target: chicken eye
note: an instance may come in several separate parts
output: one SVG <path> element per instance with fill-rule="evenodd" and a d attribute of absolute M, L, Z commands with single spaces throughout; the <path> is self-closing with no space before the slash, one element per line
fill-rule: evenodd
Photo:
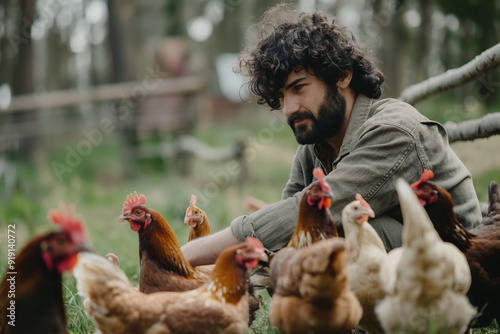
<path fill-rule="evenodd" d="M 62 245 L 66 242 L 65 241 L 63 238 L 56 238 L 56 241 L 57 245 L 61 246 Z"/>
<path fill-rule="evenodd" d="M 429 192 L 430 190 L 430 186 L 426 185 L 425 184 L 422 188 L 423 191 L 425 192 Z"/>
<path fill-rule="evenodd" d="M 251 252 L 250 249 L 246 248 L 245 251 L 246 253 L 250 253 Z"/>
<path fill-rule="evenodd" d="M 140 210 L 136 210 L 135 214 L 138 215 L 139 215 L 143 212 Z"/>

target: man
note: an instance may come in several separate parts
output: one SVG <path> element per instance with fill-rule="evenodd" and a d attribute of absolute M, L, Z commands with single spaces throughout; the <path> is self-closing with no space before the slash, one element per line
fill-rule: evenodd
<path fill-rule="evenodd" d="M 398 200 L 394 185 L 396 180 L 401 177 L 410 183 L 417 181 L 424 169 L 431 169 L 435 173 L 434 181 L 451 193 L 458 218 L 469 229 L 481 221 L 481 212 L 470 174 L 449 146 L 445 130 L 441 125 L 424 117 L 410 105 L 394 99 L 375 100 L 381 96 L 381 86 L 384 80 L 383 74 L 376 68 L 350 32 L 327 19 L 323 13 L 295 15 L 286 5 L 279 5 L 265 12 L 260 24 L 259 39 L 240 55 L 240 70 L 250 76 L 250 88 L 262 104 L 268 104 L 273 110 L 281 108 L 299 144 L 291 169 L 290 176 L 282 195 L 282 201 L 267 206 L 252 214 L 234 219 L 230 227 L 215 234 L 189 243 L 181 247 L 184 254 L 193 265 L 213 263 L 222 249 L 244 240 L 246 236 L 254 236 L 261 240 L 266 248 L 275 251 L 286 245 L 294 231 L 303 190 L 313 181 L 312 170 L 320 165 L 327 174 L 326 179 L 332 190 L 334 198 L 331 208 L 332 216 L 341 234 L 341 210 L 359 193 L 368 201 L 377 216 L 369 221 L 381 237 L 388 250 L 401 245 L 402 225 Z"/>

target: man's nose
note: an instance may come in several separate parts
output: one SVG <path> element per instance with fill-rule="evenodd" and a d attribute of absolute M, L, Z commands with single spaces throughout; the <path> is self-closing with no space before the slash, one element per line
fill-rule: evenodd
<path fill-rule="evenodd" d="M 283 113 L 286 118 L 290 117 L 293 114 L 299 111 L 300 109 L 299 103 L 298 103 L 297 99 L 291 96 L 284 96 L 283 99 L 283 106 L 282 104 L 283 109 Z"/>

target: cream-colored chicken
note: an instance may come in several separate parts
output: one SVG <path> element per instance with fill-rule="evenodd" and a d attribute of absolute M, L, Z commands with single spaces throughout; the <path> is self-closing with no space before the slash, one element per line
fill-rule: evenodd
<path fill-rule="evenodd" d="M 375 313 L 375 306 L 385 295 L 380 283 L 379 273 L 380 267 L 387 259 L 388 255 L 382 240 L 372 226 L 367 222 L 369 217 L 374 217 L 375 215 L 368 203 L 362 198 L 360 194 L 356 194 L 356 200 L 345 206 L 342 212 L 342 223 L 346 240 L 350 247 L 351 254 L 348 264 L 350 283 L 351 289 L 357 297 L 363 308 L 363 316 L 358 326 L 370 333 L 382 332 L 382 328 Z"/>
<path fill-rule="evenodd" d="M 115 265 L 103 257 L 90 253 L 82 253 L 73 272 L 77 280 L 77 289 L 85 298 L 84 304 L 86 312 L 94 318 L 101 333 L 108 334 L 154 334 L 189 333 L 227 333 L 244 334 L 248 331 L 249 312 L 248 293 L 246 283 L 246 269 L 256 267 L 259 259 L 266 260 L 263 246 L 257 239 L 248 238 L 246 242 L 230 247 L 223 251 L 217 260 L 213 271 L 208 282 L 194 290 L 177 292 L 158 292 L 146 294 L 132 288 L 126 275 Z"/>
<path fill-rule="evenodd" d="M 399 179 L 396 185 L 404 222 L 402 247 L 390 251 L 388 259 L 382 267 L 380 273 L 381 283 L 386 293 L 386 297 L 377 305 L 376 312 L 386 333 L 428 333 L 432 327 L 434 333 L 463 333 L 476 312 L 465 295 L 471 285 L 471 273 L 465 256 L 453 244 L 442 241 L 417 197 L 406 181 Z"/>

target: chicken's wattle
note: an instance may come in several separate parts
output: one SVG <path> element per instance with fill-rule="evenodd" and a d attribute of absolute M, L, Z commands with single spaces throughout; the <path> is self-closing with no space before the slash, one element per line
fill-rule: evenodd
<path fill-rule="evenodd" d="M 137 232 L 141 229 L 141 225 L 140 224 L 136 224 L 136 223 L 130 220 L 129 223 L 130 223 L 130 227 L 133 231 Z"/>
<path fill-rule="evenodd" d="M 64 271 L 68 271 L 73 269 L 77 262 L 77 255 L 75 254 L 73 255 L 72 255 L 63 260 L 59 261 L 56 266 L 59 273 L 63 273 Z"/>

